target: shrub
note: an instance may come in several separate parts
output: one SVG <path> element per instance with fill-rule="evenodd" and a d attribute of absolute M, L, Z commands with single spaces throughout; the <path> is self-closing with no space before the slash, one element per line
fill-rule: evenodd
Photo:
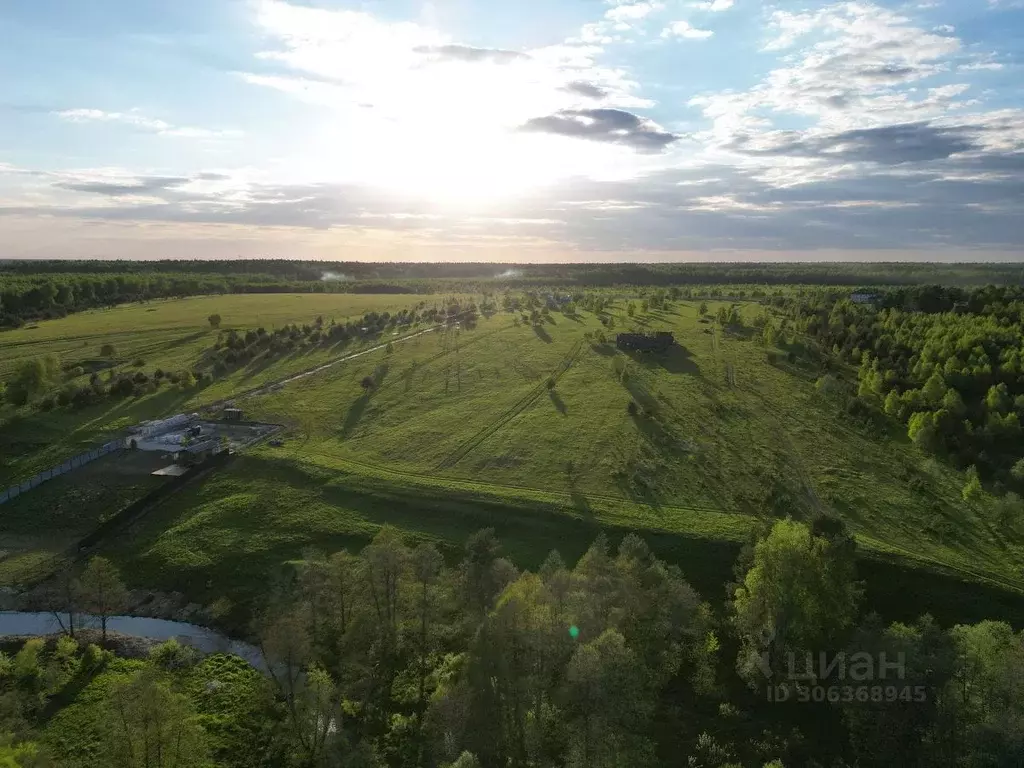
<path fill-rule="evenodd" d="M 546 382 L 546 386 L 548 390 L 553 390 L 556 385 L 556 381 L 553 376 L 549 376 Z"/>
<path fill-rule="evenodd" d="M 133 367 L 143 367 L 145 364 L 145 360 L 142 358 L 137 358 L 132 362 Z"/>
<path fill-rule="evenodd" d="M 1017 494 L 1011 492 L 999 499 L 996 504 L 996 513 L 999 524 L 1005 528 L 1014 528 L 1024 515 L 1024 500 Z"/>
<path fill-rule="evenodd" d="M 75 391 L 73 387 L 68 386 L 61 389 L 56 396 L 56 401 L 59 406 L 64 407 L 70 405 Z"/>
<path fill-rule="evenodd" d="M 104 664 L 108 657 L 106 653 L 96 644 L 89 644 L 83 653 L 81 659 L 81 667 L 83 671 L 93 670 Z"/>
<path fill-rule="evenodd" d="M 172 638 L 152 649 L 149 656 L 153 662 L 165 670 L 175 670 L 186 669 L 195 665 L 199 658 L 197 651 L 191 647 L 180 644 L 176 639 Z"/>
<path fill-rule="evenodd" d="M 110 393 L 112 396 L 129 397 L 136 393 L 134 383 L 129 377 L 120 377 L 110 386 Z"/>
<path fill-rule="evenodd" d="M 981 496 L 982 492 L 982 488 L 976 466 L 971 465 L 968 469 L 966 475 L 966 482 L 962 490 L 962 498 L 966 501 L 970 501 Z"/>
<path fill-rule="evenodd" d="M 102 390 L 98 392 L 94 387 L 80 387 L 76 388 L 72 396 L 72 402 L 74 406 L 79 408 L 86 407 L 94 403 L 102 393 Z"/>

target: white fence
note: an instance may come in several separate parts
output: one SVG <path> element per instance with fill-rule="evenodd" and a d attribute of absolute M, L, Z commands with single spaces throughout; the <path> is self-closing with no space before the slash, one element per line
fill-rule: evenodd
<path fill-rule="evenodd" d="M 113 440 L 98 448 L 85 452 L 49 469 L 39 473 L 31 478 L 23 481 L 0 492 L 0 505 L 32 490 L 47 480 L 66 474 L 87 464 L 94 460 L 111 453 L 123 450 L 123 440 Z"/>

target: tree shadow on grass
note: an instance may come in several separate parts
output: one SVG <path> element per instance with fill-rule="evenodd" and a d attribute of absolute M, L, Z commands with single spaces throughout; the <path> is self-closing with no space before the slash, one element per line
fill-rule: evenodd
<path fill-rule="evenodd" d="M 366 388 L 362 394 L 354 400 L 347 413 L 341 429 L 341 439 L 347 439 L 358 425 L 363 417 L 372 397 L 381 386 L 388 373 L 389 367 L 387 362 L 377 366 L 374 373 L 370 378 L 373 384 Z"/>
<path fill-rule="evenodd" d="M 668 373 L 681 374 L 700 375 L 700 368 L 693 359 L 689 349 L 678 344 L 673 344 L 665 353 L 651 352 L 642 352 L 635 350 L 625 350 L 625 354 L 640 365 L 649 368 L 660 368 Z"/>
<path fill-rule="evenodd" d="M 758 329 L 750 326 L 730 325 L 725 328 L 725 335 L 731 337 L 749 340 L 759 333 Z"/>
<path fill-rule="evenodd" d="M 591 349 L 597 354 L 607 357 L 613 357 L 616 353 L 615 347 L 609 343 L 591 343 Z"/>
<path fill-rule="evenodd" d="M 156 348 L 165 350 L 187 345 L 191 344 L 206 336 L 212 332 L 205 329 L 172 340 Z"/>
<path fill-rule="evenodd" d="M 545 328 L 539 324 L 534 324 L 532 327 L 534 332 L 540 340 L 546 343 L 551 343 L 552 339 Z"/>
<path fill-rule="evenodd" d="M 370 390 L 367 390 L 354 400 L 347 413 L 341 429 L 340 435 L 343 440 L 347 439 L 360 422 L 368 404 L 371 396 Z"/>
<path fill-rule="evenodd" d="M 243 374 L 239 379 L 239 383 L 248 381 L 268 368 L 276 362 L 267 352 L 265 352 L 250 362 L 244 370 Z"/>
<path fill-rule="evenodd" d="M 552 388 L 548 393 L 553 405 L 563 417 L 567 416 L 568 409 L 567 406 L 559 394 Z"/>
<path fill-rule="evenodd" d="M 570 490 L 570 497 L 574 508 L 583 515 L 592 515 L 592 509 L 588 499 L 580 490 L 573 486 Z"/>

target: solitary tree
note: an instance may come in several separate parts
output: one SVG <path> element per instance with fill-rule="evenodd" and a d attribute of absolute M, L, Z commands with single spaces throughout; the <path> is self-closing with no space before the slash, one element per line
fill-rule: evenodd
<path fill-rule="evenodd" d="M 116 349 L 114 345 L 110 343 L 106 343 L 101 346 L 100 351 L 100 356 L 109 360 L 116 356 Z"/>
<path fill-rule="evenodd" d="M 214 313 L 208 317 L 208 321 L 211 327 L 215 329 L 219 327 L 221 323 L 222 317 L 218 314 Z"/>
<path fill-rule="evenodd" d="M 109 617 L 124 609 L 128 599 L 128 594 L 117 569 L 108 559 L 95 555 L 89 562 L 79 582 L 80 603 L 86 611 L 100 618 L 103 642 L 107 640 L 107 624 Z"/>

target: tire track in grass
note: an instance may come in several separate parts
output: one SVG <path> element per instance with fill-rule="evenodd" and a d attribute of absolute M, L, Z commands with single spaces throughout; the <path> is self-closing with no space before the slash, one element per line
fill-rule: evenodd
<path fill-rule="evenodd" d="M 249 389 L 235 392 L 228 396 L 208 402 L 197 404 L 197 406 L 205 410 L 211 410 L 235 400 L 249 398 L 267 394 L 280 388 L 287 384 L 306 378 L 352 359 L 358 358 L 386 348 L 390 344 L 398 344 L 444 328 L 445 324 L 439 324 L 400 337 L 391 339 L 362 350 L 330 359 L 311 368 L 294 373 L 282 378 L 270 381 Z"/>
<path fill-rule="evenodd" d="M 455 465 L 483 442 L 502 428 L 537 400 L 547 390 L 547 378 L 554 379 L 556 383 L 561 376 L 568 370 L 578 357 L 583 347 L 583 339 L 577 341 L 551 374 L 474 435 L 460 445 L 447 457 L 438 464 L 438 469 L 444 469 Z"/>

